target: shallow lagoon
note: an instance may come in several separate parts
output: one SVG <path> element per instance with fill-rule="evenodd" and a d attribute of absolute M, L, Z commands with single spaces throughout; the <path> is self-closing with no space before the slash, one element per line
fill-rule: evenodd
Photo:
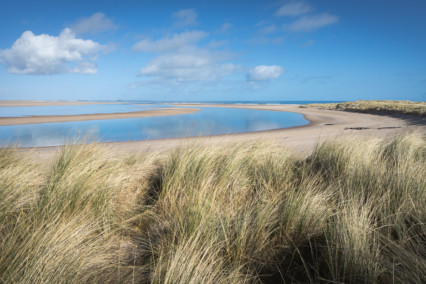
<path fill-rule="evenodd" d="M 49 106 L 38 106 L 16 107 L 0 107 L 0 117 L 19 117 L 32 116 L 55 115 L 83 115 L 87 114 L 122 113 L 131 112 L 142 111 L 164 107 L 170 108 L 174 106 L 164 105 L 156 105 L 128 104 L 122 103 L 124 104 L 104 104 L 82 105 L 71 105 Z"/>
<path fill-rule="evenodd" d="M 21 125 L 5 126 L 0 126 L 0 141 L 8 143 L 19 143 L 20 147 L 52 146 L 63 145 L 66 141 L 87 135 L 99 141 L 106 142 L 114 142 L 173 138 L 194 136 L 226 134 L 259 131 L 270 130 L 305 125 L 309 123 L 301 114 L 275 111 L 210 107 L 206 107 L 195 113 L 170 116 L 101 120 Z M 141 107 L 152 109 L 158 107 L 170 107 L 162 105 L 150 105 Z"/>

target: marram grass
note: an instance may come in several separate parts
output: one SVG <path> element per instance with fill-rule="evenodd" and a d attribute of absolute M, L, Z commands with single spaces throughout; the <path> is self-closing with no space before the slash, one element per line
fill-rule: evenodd
<path fill-rule="evenodd" d="M 117 157 L 104 145 L 70 145 L 63 148 L 49 165 L 40 165 L 21 157 L 15 149 L 0 149 L 0 278 L 2 283 L 266 283 L 426 283 L 426 141 L 420 134 L 405 134 L 389 139 L 352 139 L 344 141 L 329 141 L 317 146 L 312 155 L 303 160 L 294 158 L 280 147 L 266 143 L 202 146 L 196 144 L 177 149 L 168 154 L 132 155 Z"/>
<path fill-rule="evenodd" d="M 406 100 L 402 101 L 392 100 L 360 100 L 356 101 L 352 101 L 340 103 L 317 103 L 301 106 L 302 108 L 311 107 L 322 109 L 337 110 L 351 111 L 356 112 L 368 113 L 391 114 L 398 114 L 413 115 L 422 117 L 426 117 L 426 102 L 415 102 Z"/>

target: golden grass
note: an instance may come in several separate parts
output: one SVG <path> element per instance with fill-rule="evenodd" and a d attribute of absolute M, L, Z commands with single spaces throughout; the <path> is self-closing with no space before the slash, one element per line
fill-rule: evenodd
<path fill-rule="evenodd" d="M 406 100 L 405 101 L 389 100 L 361 100 L 357 101 L 340 103 L 314 104 L 309 104 L 302 107 L 312 107 L 321 109 L 338 110 L 371 113 L 394 114 L 402 114 L 422 116 L 426 116 L 426 102 L 414 102 Z"/>
<path fill-rule="evenodd" d="M 426 162 L 426 140 L 417 134 L 406 134 L 390 139 L 351 139 L 343 142 L 329 141 L 317 146 L 309 158 L 302 160 L 293 158 L 281 148 L 264 142 L 210 147 L 195 145 L 179 148 L 167 155 L 132 155 L 116 158 L 106 146 L 98 145 L 65 146 L 51 165 L 43 167 L 18 156 L 13 149 L 0 149 L 0 280 L 6 283 L 227 283 L 327 282 L 338 283 L 425 283 L 426 279 Z"/>

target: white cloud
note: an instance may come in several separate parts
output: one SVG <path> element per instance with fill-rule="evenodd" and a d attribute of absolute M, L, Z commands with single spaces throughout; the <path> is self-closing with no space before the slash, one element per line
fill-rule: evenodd
<path fill-rule="evenodd" d="M 189 45 L 193 45 L 202 39 L 208 36 L 208 33 L 201 31 L 192 31 L 190 32 L 186 32 L 178 34 L 175 34 L 171 37 L 166 37 L 157 41 L 153 41 L 149 39 L 145 39 L 135 44 L 132 49 L 136 51 L 147 52 L 164 52 L 183 49 Z"/>
<path fill-rule="evenodd" d="M 233 73 L 237 67 L 230 63 L 223 63 L 219 55 L 206 49 L 198 48 L 194 48 L 192 51 L 188 50 L 184 52 L 170 53 L 161 55 L 151 61 L 144 67 L 140 69 L 139 75 L 152 77 L 160 79 L 171 80 L 177 82 L 202 81 L 212 81 L 220 79 Z"/>
<path fill-rule="evenodd" d="M 248 71 L 247 78 L 248 81 L 266 81 L 270 79 L 278 78 L 284 71 L 284 69 L 280 66 L 273 65 L 271 66 L 261 65 L 253 68 Z"/>
<path fill-rule="evenodd" d="M 337 16 L 331 15 L 327 13 L 323 13 L 321 14 L 310 16 L 304 16 L 285 27 L 288 31 L 295 32 L 310 32 L 335 23 L 339 21 L 339 19 Z"/>
<path fill-rule="evenodd" d="M 70 29 L 66 28 L 57 36 L 53 36 L 45 34 L 35 35 L 30 31 L 24 32 L 14 43 L 10 49 L 0 50 L 0 58 L 6 65 L 9 73 L 22 74 L 47 74 L 70 73 L 77 73 L 92 74 L 97 72 L 97 68 L 93 61 L 99 52 L 105 48 L 104 46 L 91 40 L 87 40 L 76 38 L 75 33 Z"/>
<path fill-rule="evenodd" d="M 218 80 L 232 74 L 238 67 L 226 61 L 232 57 L 229 53 L 216 51 L 214 50 L 221 45 L 216 42 L 211 42 L 203 47 L 199 46 L 199 41 L 207 37 L 208 33 L 201 31 L 190 31 L 163 38 L 156 41 L 145 39 L 135 44 L 132 50 L 144 52 L 154 52 L 161 53 L 140 69 L 138 76 L 149 77 L 158 81 L 179 82 L 211 81 Z"/>
<path fill-rule="evenodd" d="M 194 9 L 184 9 L 177 11 L 172 14 L 172 18 L 175 20 L 174 25 L 174 27 L 179 28 L 183 28 L 185 27 L 197 25 L 197 19 L 198 15 Z"/>
<path fill-rule="evenodd" d="M 104 32 L 109 30 L 113 30 L 117 29 L 117 27 L 113 22 L 113 21 L 107 18 L 105 14 L 98 12 L 87 18 L 82 18 L 76 21 L 76 23 L 71 26 L 72 30 L 77 34 L 84 34 L 82 33 L 90 34 L 94 34 Z"/>
<path fill-rule="evenodd" d="M 312 7 L 308 4 L 303 1 L 294 1 L 283 5 L 276 11 L 275 15 L 280 16 L 297 16 L 305 14 L 312 11 Z"/>
<path fill-rule="evenodd" d="M 156 40 L 144 39 L 136 43 L 132 49 L 141 52 L 151 52 L 156 53 L 154 57 L 143 65 L 138 72 L 138 76 L 142 77 L 143 86 L 151 85 L 164 86 L 179 86 L 182 88 L 189 86 L 193 86 L 199 83 L 206 84 L 217 84 L 227 77 L 243 71 L 244 68 L 229 61 L 236 55 L 226 51 L 222 48 L 226 41 L 217 41 L 208 38 L 209 34 L 203 31 L 194 30 L 185 32 L 173 34 Z M 278 66 L 258 66 L 249 72 L 248 79 L 254 81 L 263 81 L 278 77 L 284 70 Z M 191 10 L 182 10 L 173 14 L 173 17 L 184 21 L 178 21 L 181 26 L 187 26 L 195 23 L 196 17 L 195 11 Z M 221 30 L 226 31 L 233 26 L 229 24 L 224 24 Z M 141 86 L 141 83 L 131 85 L 132 89 Z M 269 27 L 271 33 L 275 27 Z"/>

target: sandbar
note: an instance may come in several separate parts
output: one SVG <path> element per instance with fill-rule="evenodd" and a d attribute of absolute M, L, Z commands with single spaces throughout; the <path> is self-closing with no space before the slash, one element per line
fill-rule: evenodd
<path fill-rule="evenodd" d="M 47 101 L 25 100 L 0 100 L 0 107 L 17 107 L 38 106 L 53 106 L 74 105 L 84 105 L 105 104 L 120 104 L 124 102 L 102 102 L 70 101 Z"/>
<path fill-rule="evenodd" d="M 0 117 L 0 126 L 12 125 L 29 124 L 51 123 L 60 122 L 82 121 L 93 120 L 117 119 L 147 117 L 164 116 L 195 113 L 201 109 L 198 108 L 165 108 L 161 109 L 142 111 L 122 113 L 91 114 L 79 115 L 57 115 L 39 116 L 17 117 Z"/>
<path fill-rule="evenodd" d="M 196 104 L 191 107 L 224 107 L 293 112 L 302 114 L 310 122 L 308 125 L 290 128 L 256 132 L 185 138 L 164 139 L 126 142 L 113 142 L 105 143 L 116 155 L 139 153 L 149 153 L 153 151 L 163 153 L 180 146 L 190 145 L 195 143 L 210 146 L 227 144 L 232 145 L 236 143 L 263 141 L 269 141 L 289 150 L 294 156 L 305 157 L 309 155 L 317 144 L 330 139 L 349 139 L 354 136 L 369 137 L 386 137 L 406 131 L 416 131 L 426 135 L 426 125 L 413 125 L 403 119 L 387 116 L 331 110 L 322 110 L 310 108 L 301 108 L 297 105 L 206 105 Z M 38 159 L 51 159 L 60 147 L 43 147 L 45 148 L 21 149 L 26 154 Z M 187 105 L 178 104 L 182 107 Z"/>

